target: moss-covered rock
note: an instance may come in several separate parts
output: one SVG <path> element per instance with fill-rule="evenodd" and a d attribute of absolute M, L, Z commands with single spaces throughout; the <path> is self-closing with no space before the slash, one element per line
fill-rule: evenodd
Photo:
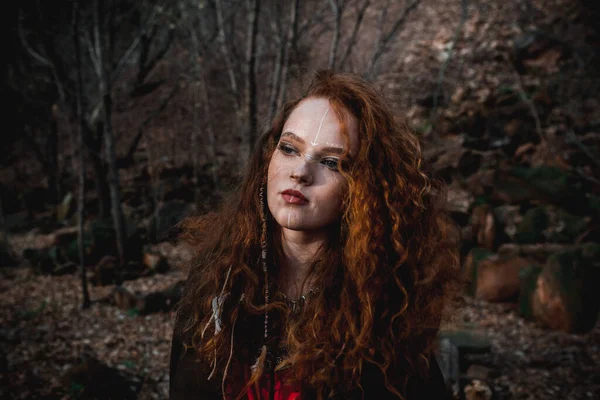
<path fill-rule="evenodd" d="M 538 278 L 543 269 L 543 267 L 535 265 L 529 265 L 520 271 L 519 277 L 520 279 L 519 304 L 518 310 L 521 316 L 528 320 L 533 320 L 532 299 L 536 289 Z"/>
<path fill-rule="evenodd" d="M 537 280 L 536 287 L 532 300 L 532 313 L 536 320 L 552 329 L 578 333 L 588 331 L 595 325 L 600 309 L 600 292 L 597 288 L 597 284 L 600 279 L 600 245 L 593 243 L 586 243 L 552 255 L 548 260 Z"/>
<path fill-rule="evenodd" d="M 517 243 L 526 244 L 530 244 L 542 242 L 545 240 L 544 231 L 548 226 L 548 215 L 543 207 L 536 207 L 531 209 L 530 209 L 524 214 L 523 219 L 517 228 L 514 238 Z"/>
<path fill-rule="evenodd" d="M 548 213 L 550 219 L 549 224 L 544 233 L 546 237 L 547 241 L 558 243 L 573 243 L 577 237 L 585 231 L 590 222 L 590 217 L 576 216 L 560 208 Z"/>

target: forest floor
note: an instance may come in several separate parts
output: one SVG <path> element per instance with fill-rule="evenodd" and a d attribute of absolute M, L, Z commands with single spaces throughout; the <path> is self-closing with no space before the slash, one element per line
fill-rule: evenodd
<path fill-rule="evenodd" d="M 113 291 L 114 286 L 90 287 L 93 306 L 83 311 L 79 306 L 81 299 L 80 279 L 75 275 L 57 276 L 42 276 L 33 274 L 27 267 L 0 268 L 0 399 L 30 399 L 34 398 L 57 399 L 77 398 L 82 389 L 67 378 L 74 375 L 73 368 L 85 357 L 92 357 L 126 377 L 138 399 L 168 399 L 168 369 L 173 313 L 159 313 L 143 316 L 129 310 L 122 310 L 104 301 Z M 600 323 L 590 332 L 579 335 L 548 331 L 519 317 L 514 306 L 481 302 L 467 298 L 458 310 L 455 321 L 474 327 L 491 341 L 491 352 L 477 356 L 476 363 L 490 369 L 489 386 L 504 399 L 591 399 L 600 392 Z M 184 271 L 172 269 L 170 273 L 124 282 L 125 289 L 148 293 L 164 289 L 185 278 Z"/>

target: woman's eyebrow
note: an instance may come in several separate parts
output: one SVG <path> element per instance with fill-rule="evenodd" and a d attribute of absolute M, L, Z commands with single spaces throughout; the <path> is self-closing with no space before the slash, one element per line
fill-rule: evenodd
<path fill-rule="evenodd" d="M 289 131 L 285 131 L 287 132 L 282 133 L 281 138 L 285 137 L 304 145 L 305 144 L 305 140 L 293 133 Z M 325 152 L 339 154 L 343 154 L 344 152 L 344 148 L 342 147 L 334 146 L 336 147 L 331 146 L 325 147 L 324 147 L 318 150 L 321 152 Z"/>
<path fill-rule="evenodd" d="M 302 144 L 305 144 L 305 141 L 300 137 L 293 133 L 289 131 L 285 131 L 287 132 L 282 133 L 281 137 L 287 137 Z"/>

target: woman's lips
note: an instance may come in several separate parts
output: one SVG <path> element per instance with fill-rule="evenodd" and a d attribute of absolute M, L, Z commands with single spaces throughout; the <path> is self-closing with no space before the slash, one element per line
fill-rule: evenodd
<path fill-rule="evenodd" d="M 297 205 L 301 205 L 308 204 L 308 201 L 299 197 L 290 194 L 284 193 L 283 192 L 282 196 L 287 203 Z"/>

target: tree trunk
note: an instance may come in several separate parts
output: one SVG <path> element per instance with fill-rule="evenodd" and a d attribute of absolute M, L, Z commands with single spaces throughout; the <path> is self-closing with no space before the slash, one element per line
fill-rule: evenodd
<path fill-rule="evenodd" d="M 256 74 L 255 69 L 258 26 L 258 15 L 260 11 L 260 0 L 249 0 L 250 10 L 248 24 L 248 38 L 246 60 L 247 60 L 246 75 L 247 83 L 245 93 L 246 97 L 244 103 L 247 110 L 246 115 L 248 119 L 248 139 L 250 151 L 252 151 L 254 147 L 256 137 L 257 121 L 257 107 L 256 84 Z"/>
<path fill-rule="evenodd" d="M 103 99 L 104 123 L 104 140 L 107 160 L 109 189 L 111 202 L 111 211 L 116 238 L 120 264 L 122 269 L 125 265 L 125 259 L 124 254 L 126 233 L 123 215 L 120 200 L 120 186 L 117 165 L 116 146 L 112 129 L 112 108 L 111 81 L 107 65 L 108 60 L 104 59 L 103 55 L 106 49 L 104 37 L 105 33 L 101 29 L 100 16 L 102 15 L 100 8 L 100 2 L 96 0 L 95 9 L 95 30 L 98 61 L 101 69 L 101 75 L 99 79 L 99 91 Z"/>
<path fill-rule="evenodd" d="M 299 0 L 294 0 L 290 10 L 290 20 L 286 43 L 285 51 L 283 56 L 282 65 L 279 94 L 277 100 L 276 109 L 279 110 L 282 108 L 285 101 L 287 86 L 287 75 L 289 64 L 289 58 L 291 49 L 296 47 L 295 44 L 298 31 L 298 18 Z"/>
<path fill-rule="evenodd" d="M 55 206 L 59 203 L 61 194 L 59 184 L 58 152 L 58 124 L 57 117 L 55 114 L 52 118 L 50 134 L 47 143 L 47 157 L 48 163 L 47 167 L 48 183 L 52 205 Z"/>
<path fill-rule="evenodd" d="M 92 163 L 92 167 L 95 185 L 98 201 L 99 215 L 100 219 L 107 219 L 110 215 L 110 201 L 109 190 L 106 178 L 106 171 L 105 164 L 101 156 L 101 146 L 95 141 L 90 139 L 89 137 L 91 133 L 87 126 L 84 126 L 83 139 L 87 152 Z M 103 124 L 98 124 L 97 130 L 104 130 Z"/>
<path fill-rule="evenodd" d="M 75 43 L 77 70 L 77 81 L 76 98 L 77 106 L 77 118 L 79 123 L 78 152 L 79 169 L 78 173 L 79 177 L 77 220 L 78 226 L 78 251 L 80 263 L 80 270 L 82 293 L 82 309 L 89 308 L 91 303 L 88 288 L 85 262 L 83 236 L 84 234 L 83 226 L 84 217 L 85 185 L 85 167 L 84 146 L 85 124 L 82 109 L 82 92 L 83 86 L 81 56 L 81 49 L 79 40 L 80 34 L 79 30 L 80 16 L 78 4 L 76 2 L 74 7 L 75 19 L 75 26 L 73 38 Z"/>

